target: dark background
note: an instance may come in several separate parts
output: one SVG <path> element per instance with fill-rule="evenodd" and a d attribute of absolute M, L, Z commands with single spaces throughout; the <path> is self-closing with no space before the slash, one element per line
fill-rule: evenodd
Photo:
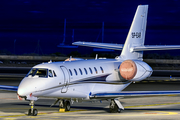
<path fill-rule="evenodd" d="M 132 0 L 0 0 L 0 54 L 15 54 L 19 55 L 34 54 L 46 55 L 54 53 L 58 55 L 67 54 L 67 55 L 73 51 L 77 51 L 77 53 L 84 54 L 91 54 L 93 48 L 80 47 L 77 49 L 65 49 L 59 48 L 56 46 L 63 41 L 64 19 L 66 18 L 67 22 L 66 33 L 66 39 L 65 44 L 72 44 L 72 31 L 74 28 L 74 41 L 81 41 L 102 42 L 100 33 L 103 20 L 104 22 L 104 42 L 108 43 L 117 43 L 124 44 L 125 40 L 133 18 L 136 10 L 137 6 L 141 4 L 149 4 L 148 14 L 146 36 L 145 44 L 154 45 L 180 45 L 180 1 L 178 0 Z M 178 50 L 174 50 L 168 51 L 155 52 L 159 54 L 168 54 L 178 56 L 180 51 Z M 120 53 L 120 51 L 116 51 L 111 54 Z M 38 47 L 38 40 L 39 42 L 39 50 Z M 145 52 L 146 54 L 152 52 Z"/>

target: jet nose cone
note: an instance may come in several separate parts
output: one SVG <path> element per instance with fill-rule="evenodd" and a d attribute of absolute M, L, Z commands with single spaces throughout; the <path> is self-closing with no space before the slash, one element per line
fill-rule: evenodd
<path fill-rule="evenodd" d="M 18 94 L 20 96 L 26 96 L 25 91 L 26 90 L 21 87 L 18 87 L 17 95 Z"/>
<path fill-rule="evenodd" d="M 18 88 L 17 93 L 19 96 L 25 96 L 29 95 L 33 92 L 34 92 L 36 87 L 35 86 L 34 81 L 30 80 L 31 79 L 24 78 L 21 82 Z"/>
<path fill-rule="evenodd" d="M 28 91 L 29 93 L 27 86 L 24 84 L 20 84 L 18 88 L 17 93 L 19 96 L 24 96 L 28 95 Z"/>

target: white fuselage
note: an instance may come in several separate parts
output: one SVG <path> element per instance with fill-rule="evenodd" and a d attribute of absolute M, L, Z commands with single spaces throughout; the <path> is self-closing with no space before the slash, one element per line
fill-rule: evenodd
<path fill-rule="evenodd" d="M 125 88 L 131 83 L 130 81 L 126 81 L 124 82 L 120 80 L 118 68 L 122 61 L 119 61 L 115 59 L 98 59 L 96 60 L 83 60 L 71 61 L 59 62 L 43 63 L 35 66 L 31 69 L 45 69 L 47 72 L 47 76 L 45 77 L 40 76 L 38 73 L 34 76 L 30 74 L 25 77 L 21 82 L 18 88 L 18 95 L 21 96 L 29 96 L 27 95 L 38 97 L 45 97 L 64 98 L 68 99 L 73 98 L 80 98 L 84 100 L 87 100 L 92 93 L 105 92 L 119 92 L 123 90 Z M 49 70 L 53 72 L 48 72 Z M 52 73 L 52 75 L 49 74 Z"/>

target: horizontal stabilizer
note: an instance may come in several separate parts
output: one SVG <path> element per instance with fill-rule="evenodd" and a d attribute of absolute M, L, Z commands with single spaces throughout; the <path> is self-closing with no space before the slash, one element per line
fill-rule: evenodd
<path fill-rule="evenodd" d="M 90 47 L 101 48 L 107 49 L 118 50 L 122 50 L 123 46 L 123 44 L 119 44 L 105 43 L 91 42 L 76 42 L 72 43 L 73 45 L 84 46 Z"/>
<path fill-rule="evenodd" d="M 10 86 L 0 85 L 0 90 L 15 91 L 17 91 L 18 87 L 16 86 Z"/>
<path fill-rule="evenodd" d="M 73 45 L 84 46 L 90 47 L 101 48 L 107 49 L 118 50 L 122 50 L 122 49 L 124 45 L 125 44 L 120 44 L 106 43 L 90 42 L 74 42 Z M 145 51 L 160 50 L 167 50 L 180 49 L 180 45 L 143 45 L 145 46 L 141 46 L 131 47 L 130 50 L 132 52 Z"/>
<path fill-rule="evenodd" d="M 148 96 L 163 95 L 180 95 L 180 91 L 178 90 L 176 91 L 125 91 L 117 93 L 98 93 L 90 95 L 90 97 L 91 99 L 96 98 L 110 98 L 125 97 L 135 97 L 144 96 Z"/>
<path fill-rule="evenodd" d="M 145 45 L 143 46 L 131 47 L 130 51 L 131 49 L 131 52 L 141 51 L 145 51 L 158 50 L 167 50 L 180 49 L 180 45 Z"/>

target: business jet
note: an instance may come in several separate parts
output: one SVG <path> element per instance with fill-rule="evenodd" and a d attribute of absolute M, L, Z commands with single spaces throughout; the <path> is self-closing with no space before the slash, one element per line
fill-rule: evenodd
<path fill-rule="evenodd" d="M 85 46 L 117 50 L 122 50 L 121 55 L 113 59 L 99 59 L 97 55 L 95 59 L 85 60 L 79 58 L 75 59 L 71 57 L 67 60 L 62 62 L 50 62 L 39 64 L 33 67 L 27 75 L 23 79 L 18 87 L 14 86 L 0 86 L 0 89 L 7 90 L 12 90 L 17 91 L 17 95 L 20 100 L 25 100 L 29 101 L 31 107 L 28 111 L 28 115 L 36 116 L 38 114 L 38 110 L 34 108 L 34 102 L 42 97 L 57 98 L 57 99 L 53 105 L 59 102 L 60 111 L 69 111 L 70 107 L 73 102 L 84 101 L 110 100 L 110 112 L 119 112 L 125 109 L 120 102 L 119 99 L 123 97 L 129 97 L 156 95 L 161 95 L 180 94 L 180 91 L 125 91 L 121 91 L 133 82 L 140 81 L 144 80 L 145 78 L 150 77 L 153 71 L 151 67 L 147 63 L 143 62 L 143 51 L 154 50 L 161 50 L 180 49 L 180 45 L 165 45 L 167 46 L 144 45 L 146 26 L 147 17 L 148 9 L 148 5 L 138 5 L 135 15 L 124 45 L 120 44 L 99 43 L 93 42 L 74 42 L 73 45 Z"/>

